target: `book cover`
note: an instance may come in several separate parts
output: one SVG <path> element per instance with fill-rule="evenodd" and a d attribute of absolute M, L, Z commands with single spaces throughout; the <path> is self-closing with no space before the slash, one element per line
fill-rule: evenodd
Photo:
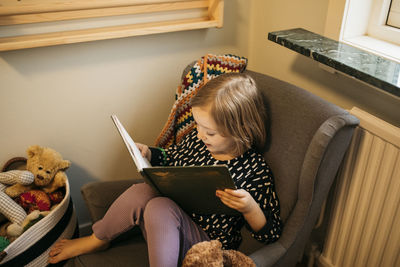
<path fill-rule="evenodd" d="M 150 162 L 141 155 L 140 151 L 132 139 L 119 120 L 116 115 L 112 115 L 111 117 L 123 140 L 138 170 L 141 174 L 146 182 L 162 195 L 174 200 L 186 213 L 209 214 L 222 214 L 237 215 L 241 213 L 224 205 L 221 201 L 215 194 L 216 190 L 225 188 L 236 189 L 236 188 L 226 165 L 200 166 L 151 166 Z"/>

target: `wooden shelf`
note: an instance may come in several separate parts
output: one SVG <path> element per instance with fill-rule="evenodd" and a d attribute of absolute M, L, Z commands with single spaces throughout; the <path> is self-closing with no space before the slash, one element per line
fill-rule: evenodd
<path fill-rule="evenodd" d="M 143 23 L 129 24 L 73 30 L 65 30 L 36 34 L 27 34 L 0 38 L 0 51 L 4 51 L 46 46 L 74 43 L 151 34 L 219 27 L 223 26 L 223 0 L 172 1 L 160 0 L 149 0 L 145 1 L 131 0 L 106 1 L 100 0 L 41 0 L 39 5 L 36 0 L 26 0 L 22 1 L 12 0 L 1 0 L 0 5 L 0 34 L 5 27 L 22 24 L 49 23 L 58 21 L 69 21 L 81 19 L 106 18 L 113 16 L 145 14 L 150 16 L 164 12 L 169 12 L 202 9 L 206 10 L 207 16 L 198 18 L 188 18 L 177 20 L 168 20 Z"/>

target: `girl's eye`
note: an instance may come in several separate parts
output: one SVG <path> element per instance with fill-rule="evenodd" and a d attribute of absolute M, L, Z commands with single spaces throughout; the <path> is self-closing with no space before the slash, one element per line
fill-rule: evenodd
<path fill-rule="evenodd" d="M 51 171 L 47 170 L 46 172 L 47 174 L 51 174 Z"/>
<path fill-rule="evenodd" d="M 207 133 L 207 135 L 212 137 L 213 135 L 214 137 L 215 133 Z"/>
<path fill-rule="evenodd" d="M 39 171 L 40 170 L 44 169 L 42 167 L 38 167 Z"/>

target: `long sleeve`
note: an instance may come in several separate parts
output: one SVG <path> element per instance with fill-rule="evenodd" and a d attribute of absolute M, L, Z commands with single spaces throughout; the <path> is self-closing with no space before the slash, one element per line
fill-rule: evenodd
<path fill-rule="evenodd" d="M 158 147 L 148 147 L 151 151 L 151 158 L 150 163 L 154 166 L 168 166 L 177 165 L 177 163 L 176 163 L 179 158 L 180 154 L 179 150 L 181 146 L 173 145 L 167 149 L 165 149 Z"/>
<path fill-rule="evenodd" d="M 161 149 L 163 148 L 150 147 L 151 153 L 151 158 L 150 162 L 152 166 L 165 166 L 166 164 L 165 150 Z"/>
<path fill-rule="evenodd" d="M 280 208 L 278 199 L 276 193 L 272 173 L 264 161 L 254 163 L 257 167 L 253 170 L 253 177 L 249 177 L 245 186 L 249 189 L 244 188 L 251 194 L 262 210 L 266 219 L 266 224 L 262 229 L 256 232 L 252 230 L 246 221 L 246 226 L 251 232 L 253 237 L 261 242 L 268 243 L 276 241 L 280 237 L 281 233 L 282 223 L 280 217 Z"/>

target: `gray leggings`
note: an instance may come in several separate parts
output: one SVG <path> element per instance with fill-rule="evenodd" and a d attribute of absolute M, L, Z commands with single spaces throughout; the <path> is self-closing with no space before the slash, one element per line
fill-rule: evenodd
<path fill-rule="evenodd" d="M 208 241 L 209 237 L 177 204 L 168 198 L 159 196 L 150 186 L 144 183 L 140 183 L 132 186 L 119 196 L 110 207 L 104 217 L 93 225 L 93 232 L 98 239 L 105 240 L 111 240 L 136 225 L 140 226 L 143 234 L 147 242 L 149 257 L 149 262 L 151 267 L 173 267 L 180 266 L 185 255 L 192 245 L 202 241 Z"/>

